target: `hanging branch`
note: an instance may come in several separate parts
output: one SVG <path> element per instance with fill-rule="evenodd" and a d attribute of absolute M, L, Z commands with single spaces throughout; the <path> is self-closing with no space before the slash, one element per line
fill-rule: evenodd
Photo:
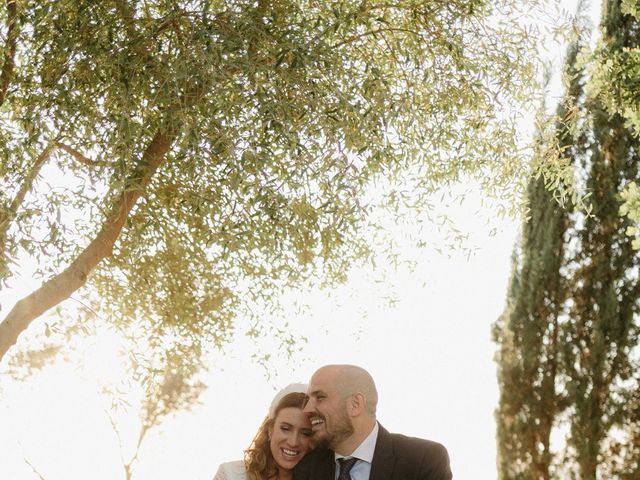
<path fill-rule="evenodd" d="M 102 165 L 102 162 L 90 159 L 77 150 L 65 144 L 60 142 L 56 142 L 55 145 L 70 155 L 82 164 L 89 166 L 97 166 Z"/>
<path fill-rule="evenodd" d="M 8 209 L 0 212 L 0 278 L 2 278 L 5 267 L 8 262 L 7 247 L 6 243 L 8 238 L 7 233 L 13 221 L 16 217 L 19 208 L 27 194 L 32 189 L 33 183 L 37 177 L 42 167 L 53 151 L 55 146 L 54 142 L 50 142 L 36 159 L 35 162 L 24 179 L 21 186 L 11 203 Z"/>

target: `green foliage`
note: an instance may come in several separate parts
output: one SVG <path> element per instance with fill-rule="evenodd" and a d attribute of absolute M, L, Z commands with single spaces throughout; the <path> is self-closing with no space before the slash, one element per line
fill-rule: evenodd
<path fill-rule="evenodd" d="M 588 69 L 592 79 L 585 116 L 591 129 L 582 168 L 586 175 L 586 186 L 591 192 L 592 214 L 576 222 L 577 245 L 568 267 L 572 273 L 570 294 L 572 301 L 568 309 L 569 320 L 564 327 L 563 367 L 566 371 L 568 396 L 572 398 L 570 442 L 582 476 L 587 479 L 605 476 L 632 478 L 637 469 L 638 460 L 634 427 L 638 420 L 638 412 L 634 405 L 640 368 L 637 361 L 639 324 L 637 320 L 640 292 L 638 288 L 637 272 L 639 259 L 632 249 L 638 244 L 629 239 L 636 234 L 631 222 L 638 218 L 634 208 L 635 186 L 640 176 L 638 151 L 640 144 L 635 116 L 637 111 L 637 88 L 632 88 L 631 83 L 638 80 L 637 54 L 640 43 L 638 17 L 631 15 L 638 9 L 629 2 L 609 1 L 604 3 L 601 40 L 594 54 L 595 63 Z"/>
<path fill-rule="evenodd" d="M 585 217 L 575 234 L 579 241 L 577 250 L 568 263 L 572 271 L 569 295 L 572 301 L 568 309 L 569 321 L 564 325 L 563 356 L 568 396 L 572 403 L 570 444 L 575 447 L 576 458 L 584 478 L 595 478 L 606 461 L 600 460 L 602 448 L 617 423 L 631 413 L 618 400 L 630 386 L 624 383 L 633 374 L 632 351 L 637 346 L 638 330 L 637 316 L 639 291 L 633 273 L 638 267 L 638 257 L 633 253 L 630 240 L 626 235 L 628 221 L 619 215 L 619 193 L 626 182 L 638 179 L 638 143 L 626 128 L 622 117 L 612 116 L 592 103 L 589 107 L 593 121 L 593 142 L 590 146 L 590 156 L 583 167 L 588 174 L 587 187 L 591 192 L 592 215 Z"/>
<path fill-rule="evenodd" d="M 625 186 L 625 187 L 620 194 L 622 201 L 620 208 L 620 215 L 626 216 L 637 225 L 640 224 L 640 190 L 635 182 L 631 182 Z M 640 249 L 640 229 L 636 226 L 629 226 L 626 231 L 627 235 L 634 238 L 632 245 L 635 251 L 636 250 Z"/>
<path fill-rule="evenodd" d="M 640 324 L 638 320 L 640 291 L 637 275 L 640 259 L 634 252 L 629 234 L 638 234 L 628 219 L 635 220 L 640 142 L 629 121 L 607 107 L 601 95 L 595 96 L 592 82 L 601 89 L 603 78 L 590 78 L 583 70 L 584 58 L 574 56 L 568 59 L 572 79 L 566 104 L 572 116 L 571 136 L 561 129 L 556 142 L 571 160 L 579 194 L 588 194 L 588 210 L 576 209 L 569 214 L 553 213 L 557 207 L 548 192 L 541 196 L 536 190 L 530 190 L 531 221 L 523 227 L 523 236 L 505 312 L 497 324 L 496 339 L 500 346 L 498 358 L 501 396 L 497 414 L 500 478 L 635 478 L 639 470 L 637 393 L 640 385 L 640 365 L 638 361 Z M 603 24 L 605 28 L 600 53 L 638 45 L 638 23 L 620 13 L 620 2 L 605 2 Z M 560 442 L 556 451 L 550 450 L 549 440 L 553 429 L 558 433 L 569 430 L 564 443 Z M 564 229 L 547 221 L 549 216 L 559 222 L 565 218 Z"/>
<path fill-rule="evenodd" d="M 177 334 L 220 346 L 231 331 L 233 318 L 253 302 L 274 303 L 281 289 L 315 277 L 329 283 L 342 281 L 350 265 L 370 258 L 371 247 L 363 232 L 372 203 L 366 194 L 377 179 L 394 184 L 409 181 L 416 205 L 437 188 L 464 177 L 478 178 L 488 192 L 516 205 L 524 174 L 527 151 L 517 141 L 517 123 L 509 110 L 530 99 L 535 72 L 536 32 L 520 22 L 514 2 L 404 0 L 399 2 L 214 1 L 111 1 L 63 0 L 55 2 L 20 1 L 15 68 L 0 115 L 0 240 L 0 273 L 6 282 L 16 270 L 15 261 L 30 258 L 43 278 L 50 278 L 76 258 L 103 225 L 116 198 L 143 185 L 147 150 L 161 133 L 170 144 L 168 153 L 126 221 L 113 250 L 91 275 L 83 296 L 113 314 L 119 325 L 146 324 L 158 336 Z M 1 19 L 11 21 L 3 10 Z"/>
<path fill-rule="evenodd" d="M 606 2 L 611 15 L 610 35 L 605 35 L 595 51 L 592 66 L 590 72 L 592 79 L 590 87 L 591 95 L 600 99 L 612 114 L 616 113 L 624 117 L 628 125 L 634 132 L 636 136 L 640 136 L 640 97 L 638 93 L 638 85 L 640 81 L 640 48 L 636 42 L 623 44 L 617 41 L 614 29 L 616 21 L 623 25 L 628 26 L 636 24 L 640 18 L 640 11 L 637 3 L 632 0 L 622 0 L 618 6 L 618 2 Z M 622 193 L 624 202 L 620 213 L 626 216 L 636 224 L 640 223 L 640 207 L 638 202 L 637 187 L 632 183 Z M 640 249 L 640 240 L 637 234 L 637 225 L 628 230 L 628 235 L 634 238 L 634 249 Z"/>
<path fill-rule="evenodd" d="M 499 477 L 505 479 L 530 479 L 549 478 L 551 460 L 550 437 L 556 414 L 561 408 L 563 398 L 555 389 L 558 348 L 557 340 L 559 316 L 562 310 L 563 294 L 559 269 L 563 256 L 562 234 L 566 228 L 566 213 L 545 187 L 542 178 L 532 182 L 529 192 L 532 203 L 532 217 L 523 228 L 522 249 L 514 257 L 514 269 L 505 311 L 494 327 L 494 340 L 501 345 L 496 357 L 501 395 L 496 415 Z"/>

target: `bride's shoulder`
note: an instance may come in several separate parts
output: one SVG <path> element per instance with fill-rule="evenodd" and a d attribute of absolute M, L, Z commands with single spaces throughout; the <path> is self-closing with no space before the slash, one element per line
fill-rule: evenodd
<path fill-rule="evenodd" d="M 226 462 L 221 464 L 219 467 L 218 472 L 214 478 L 214 480 L 246 480 L 247 477 L 246 472 L 245 464 L 241 459 L 236 461 Z"/>

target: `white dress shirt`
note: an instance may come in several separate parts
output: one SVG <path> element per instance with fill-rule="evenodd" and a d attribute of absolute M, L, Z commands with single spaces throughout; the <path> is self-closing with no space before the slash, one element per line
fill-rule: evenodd
<path fill-rule="evenodd" d="M 372 461 L 377 439 L 379 428 L 378 423 L 376 422 L 371 432 L 355 450 L 352 454 L 346 457 L 335 453 L 335 479 L 337 480 L 340 471 L 339 458 L 348 458 L 353 457 L 358 459 L 350 472 L 351 480 L 368 480 L 370 475 Z"/>

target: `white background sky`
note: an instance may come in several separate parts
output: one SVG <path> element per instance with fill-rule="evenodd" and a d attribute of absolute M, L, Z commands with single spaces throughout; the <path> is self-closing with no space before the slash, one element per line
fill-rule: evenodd
<path fill-rule="evenodd" d="M 328 363 L 355 363 L 368 369 L 376 381 L 380 397 L 378 418 L 388 430 L 436 440 L 448 447 L 455 478 L 495 478 L 495 450 L 493 412 L 498 396 L 493 358 L 495 348 L 490 339 L 490 325 L 502 311 L 510 267 L 510 254 L 518 228 L 513 221 L 485 223 L 490 212 L 478 210 L 479 199 L 471 198 L 454 214 L 460 227 L 472 233 L 469 242 L 479 248 L 470 258 L 460 251 L 441 256 L 431 251 L 414 272 L 400 272 L 387 279 L 389 286 L 397 288 L 397 303 L 390 307 L 376 297 L 375 289 L 356 272 L 351 284 L 327 297 L 309 294 L 310 310 L 303 318 L 289 318 L 290 327 L 309 339 L 291 362 L 275 356 L 271 368 L 272 378 L 250 357 L 257 347 L 240 337 L 224 355 L 215 355 L 202 405 L 165 422 L 143 445 L 136 478 L 176 479 L 211 479 L 219 463 L 240 458 L 263 418 L 275 390 L 293 381 L 306 381 L 318 366 Z M 122 478 L 117 441 L 109 425 L 90 373 L 105 375 L 114 367 L 113 348 L 104 337 L 98 345 L 88 348 L 86 372 L 78 372 L 67 366 L 53 367 L 24 385 L 4 383 L 0 422 L 0 478 L 18 480 L 38 478 L 24 462 L 26 456 L 48 480 L 84 478 L 105 479 Z M 135 429 L 122 435 L 131 442 L 135 437 Z M 488 234 L 497 224 L 500 230 L 493 237 Z"/>
<path fill-rule="evenodd" d="M 518 221 L 493 218 L 491 210 L 481 208 L 480 196 L 474 192 L 464 204 L 451 212 L 459 228 L 470 233 L 469 246 L 478 246 L 472 257 L 458 250 L 442 256 L 431 250 L 421 254 L 416 272 L 401 271 L 385 279 L 397 289 L 397 303 L 390 308 L 376 296 L 380 292 L 355 271 L 349 284 L 328 296 L 309 294 L 310 312 L 289 318 L 289 328 L 310 339 L 291 361 L 275 354 L 270 367 L 271 378 L 251 357 L 257 347 L 241 336 L 224 352 L 213 357 L 201 406 L 167 420 L 144 442 L 133 479 L 211 479 L 219 463 L 240 458 L 263 418 L 276 389 L 294 381 L 306 381 L 317 367 L 329 363 L 355 363 L 368 369 L 376 381 L 380 397 L 378 418 L 388 430 L 440 441 L 449 449 L 454 478 L 496 479 L 494 411 L 499 397 L 493 355 L 496 349 L 490 338 L 490 327 L 503 310 L 510 271 L 510 255 L 520 227 Z M 15 383 L 0 375 L 0 480 L 39 479 L 24 460 L 32 462 L 46 480 L 123 479 L 118 442 L 104 412 L 104 398 L 96 393 L 98 376 L 118 376 L 114 342 L 103 336 L 85 349 L 86 363 L 82 371 L 63 364 L 51 366 L 25 383 Z M 131 412 L 130 431 L 120 432 L 128 444 L 136 437 L 135 411 Z M 8 311 L 8 295 L 17 296 L 16 292 L 2 292 L 3 313 Z M 595 19 L 599 16 L 599 5 L 595 1 L 591 8 Z M 565 8 L 573 9 L 573 2 L 566 2 Z"/>

